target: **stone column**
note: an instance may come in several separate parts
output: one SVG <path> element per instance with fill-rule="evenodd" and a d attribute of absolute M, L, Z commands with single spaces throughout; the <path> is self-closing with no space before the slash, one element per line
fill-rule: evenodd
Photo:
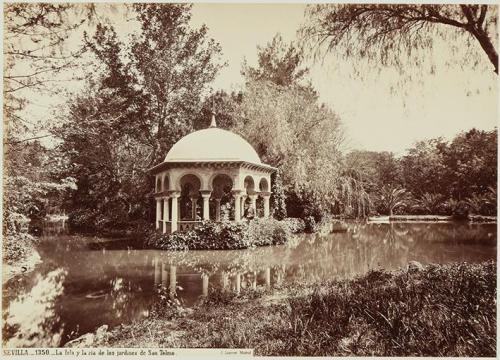
<path fill-rule="evenodd" d="M 171 194 L 172 202 L 171 231 L 172 233 L 176 231 L 177 231 L 178 225 L 178 199 L 180 195 L 179 192 L 174 192 Z"/>
<path fill-rule="evenodd" d="M 234 221 L 237 222 L 241 221 L 241 191 L 239 190 L 234 190 L 232 191 L 234 198 L 234 210 L 235 216 Z"/>
<path fill-rule="evenodd" d="M 210 218 L 209 206 L 209 202 L 211 194 L 211 191 L 209 190 L 208 190 L 201 191 L 201 192 L 203 200 L 203 219 L 205 220 L 209 220 Z"/>
<path fill-rule="evenodd" d="M 156 198 L 156 229 L 158 229 L 160 228 L 161 214 L 161 198 Z"/>
<path fill-rule="evenodd" d="M 251 205 L 249 205 L 253 208 L 255 216 L 255 217 L 259 217 L 257 215 L 257 208 L 256 203 L 258 195 L 254 194 L 253 195 L 249 195 L 249 197 L 251 201 Z"/>
<path fill-rule="evenodd" d="M 269 192 L 261 192 L 260 194 L 262 197 L 264 201 L 264 217 L 269 217 L 270 211 L 270 197 L 271 193 Z"/>
<path fill-rule="evenodd" d="M 215 221 L 219 222 L 221 219 L 220 220 L 221 207 L 220 202 L 221 204 L 221 200 L 220 198 L 216 198 L 215 200 L 216 202 Z"/>
<path fill-rule="evenodd" d="M 242 195 L 241 198 L 241 209 L 240 211 L 241 217 L 244 217 L 245 213 L 245 204 L 247 197 L 247 195 Z"/>
<path fill-rule="evenodd" d="M 163 197 L 163 233 L 166 233 L 167 223 L 169 220 L 169 197 Z"/>

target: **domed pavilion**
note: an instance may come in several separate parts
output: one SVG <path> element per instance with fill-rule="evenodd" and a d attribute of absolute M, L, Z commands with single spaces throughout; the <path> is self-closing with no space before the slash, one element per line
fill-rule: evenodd
<path fill-rule="evenodd" d="M 150 170 L 155 177 L 156 227 L 164 233 L 193 228 L 203 220 L 221 221 L 226 220 L 238 222 L 244 217 L 269 216 L 269 207 L 271 180 L 271 175 L 276 169 L 269 165 L 262 163 L 256 151 L 247 141 L 237 134 L 216 127 L 215 116 L 212 114 L 212 122 L 209 128 L 196 131 L 185 136 L 175 143 L 167 154 L 164 161 Z"/>

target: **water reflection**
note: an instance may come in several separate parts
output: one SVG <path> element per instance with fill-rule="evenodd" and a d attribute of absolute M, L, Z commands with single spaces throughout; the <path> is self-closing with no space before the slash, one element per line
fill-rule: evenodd
<path fill-rule="evenodd" d="M 66 274 L 63 270 L 59 269 L 50 272 L 44 277 L 37 275 L 34 286 L 29 291 L 19 296 L 10 302 L 8 312 L 4 314 L 3 336 L 5 347 L 54 347 L 59 345 L 63 331 L 60 317 L 55 308 L 55 299 L 61 295 L 63 291 L 63 281 Z"/>
<path fill-rule="evenodd" d="M 280 286 L 290 282 L 314 283 L 361 274 L 376 268 L 395 269 L 404 266 L 411 260 L 427 263 L 443 263 L 461 261 L 476 262 L 496 258 L 496 225 L 440 224 L 350 224 L 348 233 L 312 234 L 294 237 L 286 246 L 268 247 L 236 251 L 207 251 L 173 252 L 132 249 L 134 244 L 123 244 L 123 250 L 106 250 L 106 246 L 96 248 L 96 239 L 64 236 L 44 239 L 39 250 L 44 260 L 36 269 L 35 275 L 25 278 L 27 292 L 18 296 L 4 296 L 4 346 L 56 346 L 107 323 L 110 327 L 146 316 L 162 301 L 179 301 L 189 307 L 218 289 L 236 293 Z M 41 301 L 41 305 L 33 309 L 32 321 L 20 316 L 20 309 L 25 309 L 31 301 Z M 7 286 L 4 293 L 12 295 L 17 279 L 13 279 Z M 21 342 L 28 336 L 19 333 L 37 333 L 32 342 Z M 54 271 L 63 271 L 65 275 L 56 277 Z M 40 290 L 49 287 L 56 293 L 50 293 Z M 59 285 L 54 285 L 54 278 L 59 279 Z"/>

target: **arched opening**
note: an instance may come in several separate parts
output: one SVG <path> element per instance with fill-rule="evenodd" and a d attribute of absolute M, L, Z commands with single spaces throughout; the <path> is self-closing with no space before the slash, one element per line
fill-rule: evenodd
<path fill-rule="evenodd" d="M 255 182 L 253 176 L 247 175 L 244 180 L 244 187 L 245 191 L 244 194 L 242 207 L 241 212 L 242 216 L 247 219 L 252 219 L 256 217 L 256 207 L 255 198 L 257 193 L 256 188 Z"/>
<path fill-rule="evenodd" d="M 259 183 L 259 188 L 261 192 L 269 192 L 269 184 L 266 178 L 261 178 L 260 182 Z"/>
<path fill-rule="evenodd" d="M 161 192 L 162 190 L 161 191 L 162 186 L 162 182 L 160 177 L 158 177 L 156 181 L 156 189 L 155 187 L 156 192 Z"/>
<path fill-rule="evenodd" d="M 250 195 L 255 193 L 255 184 L 254 180 L 252 176 L 249 175 L 245 177 L 244 182 L 244 187 L 247 195 Z"/>
<path fill-rule="evenodd" d="M 178 204 L 179 204 L 178 215 L 180 220 L 189 221 L 201 220 L 201 210 L 202 210 L 200 189 L 201 187 L 201 181 L 196 175 L 188 174 L 183 176 L 180 180 L 181 195 Z"/>
<path fill-rule="evenodd" d="M 212 181 L 212 199 L 215 200 L 211 202 L 211 218 L 216 221 L 220 221 L 234 219 L 234 203 L 232 200 L 232 195 L 231 191 L 233 187 L 233 181 L 228 175 L 224 174 L 217 174 Z"/>
<path fill-rule="evenodd" d="M 164 175 L 162 183 L 162 191 L 166 191 L 169 190 L 170 186 L 169 185 L 169 179 L 168 175 Z"/>

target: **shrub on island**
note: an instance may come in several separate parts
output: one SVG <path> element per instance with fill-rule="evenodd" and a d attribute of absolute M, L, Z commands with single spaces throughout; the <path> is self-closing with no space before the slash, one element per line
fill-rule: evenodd
<path fill-rule="evenodd" d="M 289 227 L 291 232 L 294 233 L 301 233 L 305 231 L 306 225 L 303 219 L 299 218 L 294 218 L 288 217 L 290 218 L 286 218 L 283 220 Z"/>
<path fill-rule="evenodd" d="M 308 233 L 314 233 L 317 229 L 317 224 L 315 218 L 312 216 L 306 216 L 304 220 L 304 231 Z"/>
<path fill-rule="evenodd" d="M 156 232 L 150 232 L 146 237 L 146 246 L 158 249 L 169 250 L 222 250 L 243 249 L 258 246 L 284 244 L 292 234 L 291 228 L 288 222 L 278 220 L 270 218 L 261 218 L 246 222 L 235 223 L 226 221 L 222 222 L 216 222 L 204 221 L 198 226 L 191 230 L 183 231 L 178 231 L 172 234 L 163 234 Z"/>
<path fill-rule="evenodd" d="M 244 242 L 250 246 L 248 247 L 258 246 L 275 245 L 284 244 L 292 236 L 292 231 L 289 223 L 272 218 L 260 218 L 249 222 L 246 230 L 244 234 Z"/>

